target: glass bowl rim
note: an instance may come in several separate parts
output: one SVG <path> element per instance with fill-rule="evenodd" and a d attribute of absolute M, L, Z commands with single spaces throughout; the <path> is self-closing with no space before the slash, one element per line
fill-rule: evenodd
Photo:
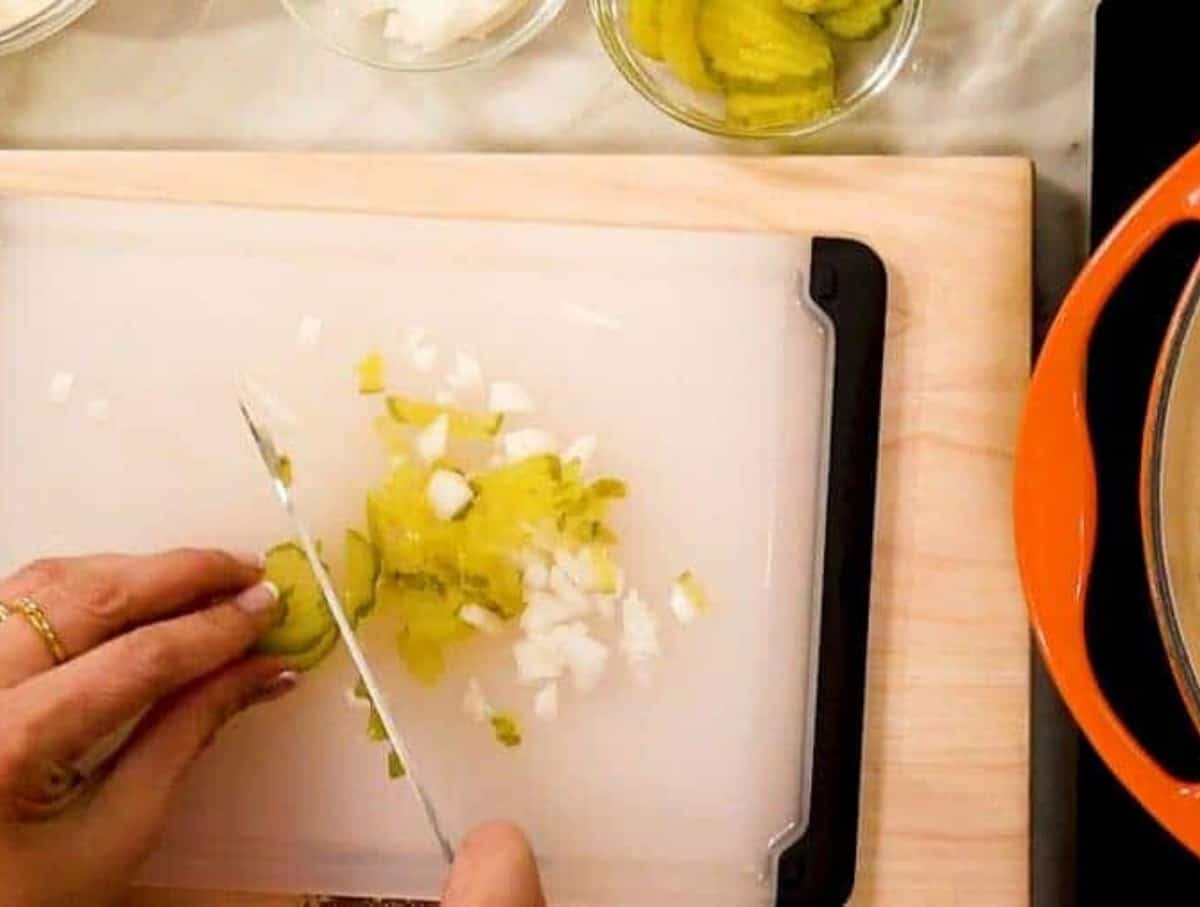
<path fill-rule="evenodd" d="M 634 52 L 620 36 L 620 28 L 610 11 L 623 0 L 588 0 L 588 6 L 594 26 L 610 59 L 628 83 L 656 108 L 679 122 L 711 135 L 726 138 L 767 140 L 772 139 L 797 139 L 811 136 L 852 116 L 886 90 L 893 82 L 909 58 L 919 34 L 925 0 L 903 0 L 897 25 L 887 50 L 872 69 L 870 75 L 829 113 L 817 119 L 801 124 L 762 128 L 732 126 L 700 112 L 680 105 L 660 91 L 646 75 Z"/>

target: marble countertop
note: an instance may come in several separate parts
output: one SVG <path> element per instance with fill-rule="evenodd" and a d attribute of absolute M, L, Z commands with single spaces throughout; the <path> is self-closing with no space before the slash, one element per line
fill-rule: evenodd
<path fill-rule="evenodd" d="M 714 140 L 676 123 L 647 104 L 616 72 L 595 37 L 584 0 L 569 0 L 562 16 L 528 48 L 493 69 L 423 76 L 377 71 L 329 53 L 291 21 L 277 0 L 180 0 L 152 5 L 139 0 L 98 0 L 96 7 L 61 34 L 24 53 L 0 58 L 0 147 L 96 147 L 679 152 L 758 149 Z M 795 149 L 803 151 L 932 154 L 1011 153 L 1033 157 L 1039 169 L 1039 262 L 1043 292 L 1057 296 L 1078 266 L 1084 239 L 1083 205 L 1090 115 L 1091 23 L 1096 0 L 928 0 L 924 29 L 909 65 L 886 96 L 852 120 Z"/>

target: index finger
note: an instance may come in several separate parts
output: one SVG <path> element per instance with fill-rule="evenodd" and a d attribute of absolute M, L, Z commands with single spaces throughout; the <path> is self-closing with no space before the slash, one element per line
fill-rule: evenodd
<path fill-rule="evenodd" d="M 83 653 L 126 630 L 181 611 L 252 585 L 261 575 L 261 560 L 256 556 L 239 556 L 221 550 L 179 549 L 149 556 L 105 555 L 36 561 L 0 584 L 0 600 L 29 596 L 42 607 L 71 657 Z M 0 686 L 8 686 L 52 666 L 48 651 L 37 635 L 19 626 L 9 631 L 0 655 Z"/>

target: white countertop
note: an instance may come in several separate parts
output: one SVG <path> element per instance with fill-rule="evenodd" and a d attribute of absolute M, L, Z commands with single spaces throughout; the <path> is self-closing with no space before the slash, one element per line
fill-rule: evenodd
<path fill-rule="evenodd" d="M 656 111 L 623 82 L 595 38 L 584 0 L 568 0 L 564 15 L 530 47 L 493 69 L 422 77 L 377 71 L 333 55 L 292 22 L 276 0 L 99 0 L 96 7 L 62 34 L 25 53 L 0 59 L 0 147 L 116 147 L 699 152 L 740 148 L 693 132 Z M 1042 177 L 1040 192 L 1043 284 L 1056 291 L 1074 270 L 1083 240 L 1081 204 L 1085 184 L 1090 98 L 1092 0 L 928 0 L 925 28 L 910 64 L 886 97 L 851 122 L 821 137 L 801 150 L 928 154 L 1017 153 L 1035 158 Z"/>

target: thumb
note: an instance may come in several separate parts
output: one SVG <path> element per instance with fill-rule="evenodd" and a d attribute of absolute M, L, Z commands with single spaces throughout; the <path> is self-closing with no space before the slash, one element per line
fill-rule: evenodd
<path fill-rule="evenodd" d="M 496 822 L 483 825 L 469 833 L 458 852 L 443 894 L 442 907 L 546 907 L 535 858 L 527 838 L 521 830 L 509 824 Z"/>

